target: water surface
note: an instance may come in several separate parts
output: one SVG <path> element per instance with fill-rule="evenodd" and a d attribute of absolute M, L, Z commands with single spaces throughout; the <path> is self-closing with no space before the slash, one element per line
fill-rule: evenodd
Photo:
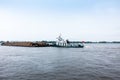
<path fill-rule="evenodd" d="M 65 48 L 45 47 L 39 48 L 21 47 L 14 47 L 0 46 L 0 80 L 120 80 L 120 44 L 85 44 L 86 47 L 84 48 Z"/>

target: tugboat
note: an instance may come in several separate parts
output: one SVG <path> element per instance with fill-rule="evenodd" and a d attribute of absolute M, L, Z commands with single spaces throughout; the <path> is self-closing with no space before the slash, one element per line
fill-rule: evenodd
<path fill-rule="evenodd" d="M 60 47 L 71 48 L 83 48 L 85 46 L 81 43 L 73 43 L 68 40 L 69 39 L 65 40 L 61 37 L 61 34 L 57 39 L 56 43 L 56 47 Z"/>

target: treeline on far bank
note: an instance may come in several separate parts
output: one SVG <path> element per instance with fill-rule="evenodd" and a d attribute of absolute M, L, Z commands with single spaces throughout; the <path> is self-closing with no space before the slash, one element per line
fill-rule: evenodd
<path fill-rule="evenodd" d="M 120 43 L 120 41 L 95 41 L 97 42 L 93 41 L 69 41 L 72 43 Z M 43 41 L 46 42 L 51 43 L 55 43 L 57 41 Z"/>
<path fill-rule="evenodd" d="M 3 43 L 9 43 L 9 42 L 13 43 L 17 43 L 17 42 L 25 44 L 23 43 L 34 43 L 32 44 L 36 43 L 40 43 L 38 44 L 43 43 L 56 43 L 56 41 L 0 41 L 1 45 Z M 69 41 L 72 43 L 120 43 L 120 41 L 95 41 L 97 42 L 93 41 Z"/>
<path fill-rule="evenodd" d="M 97 42 L 93 41 L 69 41 L 72 43 L 120 43 L 120 41 L 97 41 L 99 42 L 95 41 Z M 25 43 L 29 42 L 30 43 L 55 43 L 57 41 L 0 41 L 0 43 L 9 42 L 20 42 L 23 43 L 21 42 Z"/>

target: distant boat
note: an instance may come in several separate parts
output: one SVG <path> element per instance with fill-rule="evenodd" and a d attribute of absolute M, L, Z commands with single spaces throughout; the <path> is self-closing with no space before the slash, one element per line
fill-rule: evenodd
<path fill-rule="evenodd" d="M 73 48 L 83 48 L 85 46 L 81 43 L 73 43 L 68 40 L 64 40 L 61 36 L 61 34 L 57 39 L 55 46 L 56 47 L 60 47 Z"/>

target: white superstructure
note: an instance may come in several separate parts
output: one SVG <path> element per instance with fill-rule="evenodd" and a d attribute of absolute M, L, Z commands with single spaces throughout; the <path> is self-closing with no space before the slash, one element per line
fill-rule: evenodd
<path fill-rule="evenodd" d="M 83 44 L 79 43 L 70 43 L 69 40 L 64 40 L 61 36 L 61 35 L 57 38 L 56 45 L 56 46 L 61 47 L 83 47 Z"/>
<path fill-rule="evenodd" d="M 67 42 L 61 37 L 61 35 L 57 38 L 56 45 L 61 46 L 67 46 Z"/>

